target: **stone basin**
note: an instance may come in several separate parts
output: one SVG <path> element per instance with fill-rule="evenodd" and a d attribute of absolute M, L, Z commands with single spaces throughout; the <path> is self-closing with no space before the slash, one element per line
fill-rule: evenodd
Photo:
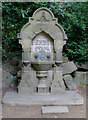
<path fill-rule="evenodd" d="M 34 69 L 38 71 L 46 71 L 50 70 L 52 66 L 54 63 L 54 61 L 40 61 L 42 62 L 36 61 L 31 61 L 31 63 Z"/>

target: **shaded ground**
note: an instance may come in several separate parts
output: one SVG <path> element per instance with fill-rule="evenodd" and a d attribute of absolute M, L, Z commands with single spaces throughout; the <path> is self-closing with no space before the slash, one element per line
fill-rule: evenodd
<path fill-rule="evenodd" d="M 69 110 L 69 113 L 59 114 L 48 114 L 42 115 L 41 111 L 41 107 L 43 106 L 37 106 L 23 107 L 16 107 L 4 106 L 3 104 L 2 109 L 2 114 L 3 118 L 86 118 L 86 91 L 87 91 L 88 91 L 88 89 L 86 90 L 87 89 L 85 88 L 81 88 L 79 87 L 77 91 L 78 92 L 84 97 L 84 104 L 80 106 L 68 106 Z M 6 90 L 4 88 L 3 91 L 3 96 Z"/>

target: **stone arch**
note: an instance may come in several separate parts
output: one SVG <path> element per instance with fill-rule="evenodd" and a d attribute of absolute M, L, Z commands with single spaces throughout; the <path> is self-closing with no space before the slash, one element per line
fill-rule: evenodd
<path fill-rule="evenodd" d="M 38 9 L 33 13 L 32 19 L 38 18 L 37 17 L 37 15 L 41 12 L 46 11 L 49 16 L 50 14 L 50 19 L 52 20 L 56 20 L 56 19 L 53 14 L 50 10 L 44 7 L 42 7 Z M 48 19 L 49 19 L 49 18 L 48 17 Z"/>
<path fill-rule="evenodd" d="M 38 9 L 34 12 L 33 16 L 29 18 L 29 22 L 23 26 L 22 30 L 21 28 L 20 37 L 20 42 L 22 46 L 24 53 L 25 54 L 30 56 L 31 51 L 30 49 L 32 41 L 33 38 L 38 34 L 42 32 L 45 32 L 47 34 L 53 39 L 54 43 L 54 49 L 58 57 L 56 57 L 57 61 L 60 61 L 61 55 L 62 57 L 61 52 L 63 48 L 64 42 L 65 39 L 66 41 L 67 37 L 65 33 L 63 27 L 62 29 L 61 25 L 58 24 L 57 19 L 56 17 L 55 19 L 53 14 L 49 9 L 45 8 L 40 8 Z M 30 61 L 31 58 L 25 58 L 24 56 L 24 60 L 26 61 Z"/>
<path fill-rule="evenodd" d="M 35 38 L 36 37 L 41 34 L 46 37 L 50 39 L 53 44 L 54 44 L 54 40 L 53 37 L 49 36 L 51 35 L 45 32 L 46 31 L 42 31 L 38 33 L 37 32 L 37 36 L 36 34 L 32 40 L 32 43 Z"/>
<path fill-rule="evenodd" d="M 57 18 L 54 17 L 53 13 L 48 9 L 43 7 L 38 9 L 33 13 L 32 17 L 29 17 L 29 22 L 24 25 L 23 28 L 21 29 L 20 36 L 23 32 L 25 30 L 25 28 L 27 28 L 28 26 L 31 26 L 31 25 L 34 20 L 36 22 L 40 21 L 40 19 L 38 18 L 39 19 L 38 21 L 36 19 L 38 17 L 38 15 L 42 15 L 40 14 L 41 11 L 44 11 L 47 12 L 50 15 L 50 18 L 46 19 L 47 22 L 49 22 L 52 21 L 53 22 L 53 20 L 55 25 L 62 31 L 63 34 L 63 38 L 65 41 L 67 38 L 66 34 L 65 34 L 64 29 L 61 26 L 60 24 L 58 24 L 58 22 L 57 22 Z M 39 14 L 37 15 L 37 14 Z M 49 17 L 49 16 L 48 16 Z M 44 21 L 45 22 L 45 21 Z"/>

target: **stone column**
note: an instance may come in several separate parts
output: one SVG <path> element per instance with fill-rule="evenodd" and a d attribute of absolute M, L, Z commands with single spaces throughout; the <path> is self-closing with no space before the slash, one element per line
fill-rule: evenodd
<path fill-rule="evenodd" d="M 38 89 L 38 93 L 46 93 L 47 91 L 46 81 L 47 75 L 47 71 L 38 71 L 37 70 L 36 75 L 39 80 Z"/>

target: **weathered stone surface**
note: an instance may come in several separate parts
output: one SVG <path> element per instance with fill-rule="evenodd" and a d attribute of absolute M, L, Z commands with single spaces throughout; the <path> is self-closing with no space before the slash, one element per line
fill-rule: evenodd
<path fill-rule="evenodd" d="M 87 70 L 88 72 L 88 62 L 86 62 L 86 63 L 81 65 L 77 65 L 78 68 L 80 69 Z"/>
<path fill-rule="evenodd" d="M 27 95 L 21 94 L 23 95 L 19 94 L 15 93 L 17 92 L 6 92 L 5 96 L 3 98 L 3 103 L 7 105 L 14 106 L 19 106 L 17 105 L 22 106 L 26 106 L 41 105 L 82 105 L 84 103 L 83 99 L 84 98 L 80 96 L 77 92 L 71 91 L 67 91 L 63 92 L 59 92 L 58 94 L 45 94 L 47 93 L 43 94 L 38 94 L 40 93 L 36 94 L 31 94 Z"/>
<path fill-rule="evenodd" d="M 12 75 L 9 73 L 3 70 L 2 73 L 2 87 L 5 88 L 9 88 L 9 87 L 11 84 L 13 79 L 13 75 Z"/>
<path fill-rule="evenodd" d="M 88 84 L 87 80 L 87 76 L 88 72 L 76 72 L 76 76 L 74 78 L 74 83 L 78 86 L 80 86 L 85 87 L 86 85 L 87 84 Z"/>
<path fill-rule="evenodd" d="M 74 82 L 73 81 L 73 77 L 72 79 L 71 75 L 67 75 L 63 76 L 63 78 L 67 86 L 70 90 L 76 89 L 76 86 Z"/>
<path fill-rule="evenodd" d="M 65 90 L 65 86 L 63 81 L 62 78 L 62 73 L 63 72 L 59 71 L 56 70 L 54 74 L 54 78 L 51 85 L 51 93 L 58 93 L 60 91 Z"/>
<path fill-rule="evenodd" d="M 43 114 L 52 113 L 68 113 L 69 111 L 68 107 L 66 106 L 45 106 L 47 107 L 42 107 L 42 112 Z"/>
<path fill-rule="evenodd" d="M 24 70 L 22 73 L 22 78 L 19 86 L 18 87 L 18 93 L 21 94 L 29 94 L 35 92 L 36 92 L 38 84 L 38 79 L 36 77 L 36 71 L 35 71 L 30 67 L 29 66 L 31 65 L 27 66 L 23 68 Z"/>
<path fill-rule="evenodd" d="M 68 63 L 63 63 L 62 72 L 63 70 L 63 75 L 67 74 L 71 74 L 73 72 L 77 70 L 77 69 L 76 65 L 72 62 L 66 62 Z"/>

